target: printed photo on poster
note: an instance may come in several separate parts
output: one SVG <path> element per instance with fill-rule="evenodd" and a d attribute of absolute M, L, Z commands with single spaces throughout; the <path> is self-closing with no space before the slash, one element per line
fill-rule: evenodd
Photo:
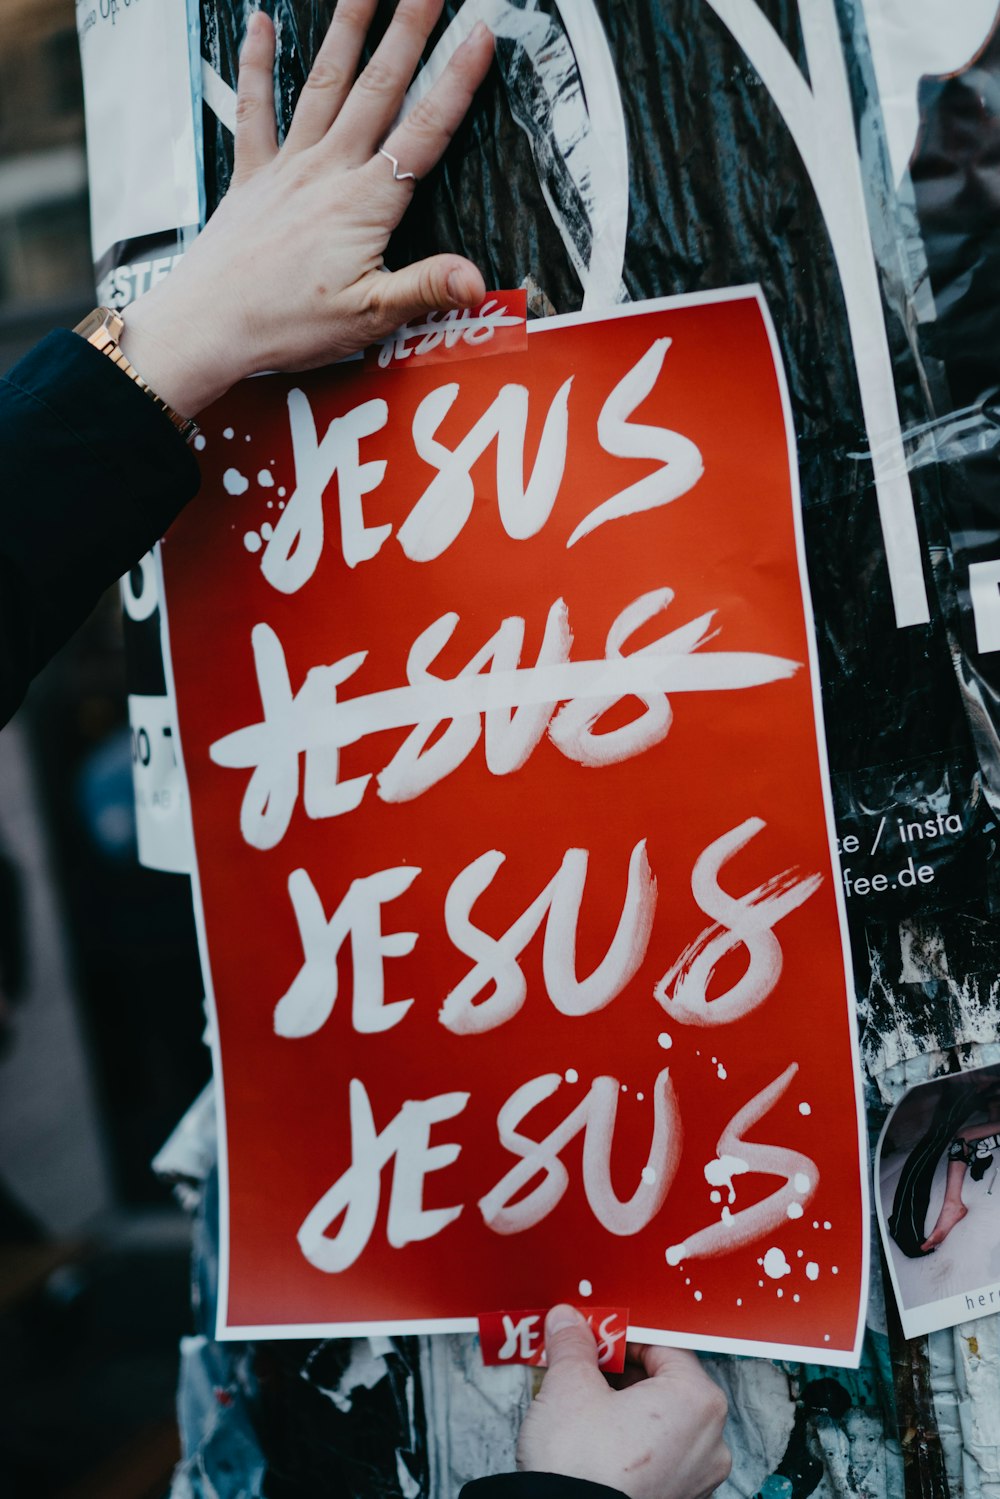
<path fill-rule="evenodd" d="M 887 1121 L 879 1143 L 876 1165 L 876 1198 L 880 1228 L 905 1336 L 911 1337 L 1000 1311 L 1000 1064 L 950 1076 L 915 1087 L 897 1105 Z"/>

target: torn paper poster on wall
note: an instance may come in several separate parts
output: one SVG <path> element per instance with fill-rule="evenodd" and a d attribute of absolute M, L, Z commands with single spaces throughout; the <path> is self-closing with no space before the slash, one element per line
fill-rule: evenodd
<path fill-rule="evenodd" d="M 708 1347 L 816 1352 L 833 1362 L 856 1362 L 867 1246 L 853 1029 L 799 522 L 794 454 L 783 381 L 767 310 L 754 288 L 549 321 L 531 330 L 528 352 L 382 370 L 347 366 L 318 377 L 251 381 L 206 418 L 203 472 L 214 503 L 172 529 L 163 549 L 172 667 L 194 817 L 205 962 L 214 994 L 226 1136 L 227 1277 L 219 1330 L 225 1336 L 295 1336 L 376 1329 L 462 1330 L 489 1306 L 541 1306 L 562 1299 L 630 1307 L 635 1335 Z"/>
<path fill-rule="evenodd" d="M 1000 1312 L 1000 1195 L 995 1195 L 1000 1157 L 1000 1065 L 950 1075 L 911 1089 L 893 1109 L 882 1132 L 876 1162 L 878 1214 L 891 1278 L 905 1335 L 913 1336 Z"/>
<path fill-rule="evenodd" d="M 200 90 L 193 90 L 193 63 L 197 58 L 198 12 L 188 0 L 161 0 L 152 6 L 126 0 L 77 0 L 76 15 L 83 74 L 90 192 L 92 251 L 103 301 L 120 308 L 166 276 L 179 250 L 176 240 L 185 228 L 196 230 L 203 216 L 201 150 Z"/>
<path fill-rule="evenodd" d="M 200 78 L 200 27 L 197 0 L 160 0 L 154 5 L 128 0 L 77 0 L 76 11 L 84 90 L 94 272 L 98 302 L 120 310 L 164 281 L 196 236 L 204 217 L 204 173 Z M 186 873 L 191 867 L 190 831 L 185 789 L 173 751 L 174 707 L 165 690 L 160 643 L 160 620 L 153 559 L 150 553 L 122 581 L 137 838 L 140 861 L 149 868 Z"/>

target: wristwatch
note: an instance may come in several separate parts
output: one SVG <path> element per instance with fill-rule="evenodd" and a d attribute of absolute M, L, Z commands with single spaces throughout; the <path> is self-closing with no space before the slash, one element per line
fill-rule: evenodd
<path fill-rule="evenodd" d="M 158 406 L 187 443 L 199 432 L 198 424 L 192 419 L 183 417 L 154 392 L 128 360 L 120 347 L 119 341 L 125 325 L 121 314 L 104 306 L 98 306 L 72 330 L 106 356 Z"/>

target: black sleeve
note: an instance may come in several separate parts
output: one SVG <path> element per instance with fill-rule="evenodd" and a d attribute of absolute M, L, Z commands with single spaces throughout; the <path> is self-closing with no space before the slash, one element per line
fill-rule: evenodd
<path fill-rule="evenodd" d="M 102 354 L 72 332 L 53 332 L 0 380 L 0 724 L 5 723 L 19 704 L 31 678 L 93 609 L 102 592 L 140 559 L 197 491 L 200 478 L 195 456 L 156 405 Z"/>
<path fill-rule="evenodd" d="M 464 1485 L 458 1499 L 626 1499 L 621 1491 L 591 1481 L 550 1473 L 517 1472 L 476 1479 Z"/>

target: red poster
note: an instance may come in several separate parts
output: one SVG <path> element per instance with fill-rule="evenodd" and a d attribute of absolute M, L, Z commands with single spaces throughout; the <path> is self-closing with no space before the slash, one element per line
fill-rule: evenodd
<path fill-rule="evenodd" d="M 866 1276 L 866 1207 L 855 1051 L 787 398 L 770 318 L 754 288 L 548 320 L 530 328 L 527 351 L 386 369 L 357 362 L 311 376 L 254 379 L 212 410 L 205 425 L 203 493 L 163 544 L 172 665 L 194 826 L 204 959 L 216 1021 L 216 1072 L 224 1130 L 221 1337 L 475 1329 L 481 1312 L 566 1302 L 631 1308 L 631 1337 L 708 1348 L 856 1363 Z"/>

